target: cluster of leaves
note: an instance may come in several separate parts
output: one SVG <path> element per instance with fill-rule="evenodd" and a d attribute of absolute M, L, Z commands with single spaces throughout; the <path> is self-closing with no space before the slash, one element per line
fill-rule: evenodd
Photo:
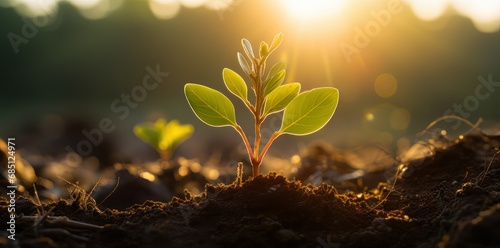
<path fill-rule="evenodd" d="M 164 119 L 160 118 L 154 123 L 150 122 L 142 123 L 135 126 L 133 130 L 135 135 L 145 142 L 152 146 L 160 155 L 163 160 L 168 161 L 170 158 L 175 148 L 181 143 L 191 136 L 194 130 L 193 126 L 188 124 L 186 125 L 182 125 L 176 120 L 172 120 L 168 122 Z"/>
<path fill-rule="evenodd" d="M 247 85 L 243 78 L 236 72 L 227 68 L 223 69 L 223 80 L 228 90 L 242 101 L 254 116 L 255 122 L 255 141 L 252 147 L 244 131 L 237 123 L 233 104 L 225 95 L 218 91 L 202 85 L 190 83 L 186 84 L 184 89 L 187 100 L 197 117 L 206 124 L 217 127 L 231 126 L 240 134 L 246 146 L 253 169 L 253 176 L 259 175 L 259 167 L 265 154 L 274 140 L 282 134 L 305 135 L 318 131 L 330 120 L 337 106 L 339 94 L 337 89 L 332 87 L 322 87 L 300 93 L 301 84 L 297 83 L 283 84 L 286 73 L 286 65 L 280 62 L 275 64 L 265 76 L 266 62 L 270 54 L 278 48 L 284 36 L 280 33 L 276 35 L 270 46 L 265 42 L 260 43 L 259 56 L 255 56 L 250 42 L 246 39 L 242 39 L 242 45 L 247 58 L 240 53 L 236 53 L 240 65 L 245 74 L 250 78 L 251 86 L 255 96 L 253 103 L 249 102 Z M 260 151 L 261 136 L 260 129 L 267 116 L 284 110 L 281 128 L 273 134 Z"/>

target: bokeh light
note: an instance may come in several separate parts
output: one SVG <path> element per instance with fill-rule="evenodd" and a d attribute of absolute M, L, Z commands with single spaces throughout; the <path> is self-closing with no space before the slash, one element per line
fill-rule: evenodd
<path fill-rule="evenodd" d="M 384 73 L 380 75 L 379 75 L 375 81 L 374 85 L 375 91 L 380 97 L 387 98 L 392 96 L 396 93 L 397 87 L 397 81 L 395 77 L 391 74 L 389 73 Z"/>
<path fill-rule="evenodd" d="M 424 0 L 406 0 L 407 3 L 411 5 L 413 11 L 420 19 L 429 21 L 436 19 L 446 14 L 447 10 L 451 10 L 472 20 L 477 29 L 483 32 L 497 32 L 500 28 L 500 1 L 494 0 L 478 0 L 474 1 L 462 0 L 434 0 L 430 1 Z"/>
<path fill-rule="evenodd" d="M 500 30 L 500 1 L 494 0 L 478 0 L 474 1 L 462 0 L 406 0 L 405 2 L 410 5 L 414 14 L 422 20 L 431 21 L 451 13 L 455 13 L 470 18 L 478 30 L 482 32 L 495 32 Z M 52 15 L 57 13 L 59 3 L 69 3 L 78 9 L 83 16 L 89 19 L 98 19 L 103 18 L 115 10 L 123 4 L 124 0 L 66 0 L 62 1 L 54 0 L 4 0 L 0 2 L 0 7 L 14 7 L 19 14 L 30 17 Z M 275 0 L 288 14 L 292 20 L 297 20 L 302 22 L 309 21 L 329 19 L 350 10 L 346 10 L 347 0 L 333 0 L 329 1 L 317 0 Z M 203 7 L 212 10 L 218 11 L 229 9 L 236 4 L 240 4 L 241 0 L 148 0 L 151 11 L 158 19 L 169 19 L 175 17 L 179 12 L 182 7 L 189 8 L 198 8 Z"/>
<path fill-rule="evenodd" d="M 152 12 L 155 16 L 156 17 L 160 19 L 169 19 L 175 17 L 180 10 L 181 6 L 179 2 L 174 0 L 150 0 L 149 2 L 149 6 Z"/>
<path fill-rule="evenodd" d="M 428 21 L 433 20 L 441 16 L 446 12 L 447 8 L 449 5 L 449 0 L 435 0 L 431 1 L 423 0 L 407 0 L 407 1 L 412 7 L 413 12 L 417 15 L 420 19 Z"/>

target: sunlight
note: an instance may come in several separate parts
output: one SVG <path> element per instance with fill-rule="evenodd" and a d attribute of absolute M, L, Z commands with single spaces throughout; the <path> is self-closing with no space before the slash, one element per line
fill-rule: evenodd
<path fill-rule="evenodd" d="M 500 1 L 496 0 L 469 1 L 460 0 L 454 0 L 452 4 L 455 10 L 461 14 L 470 17 L 477 29 L 483 32 L 494 32 L 500 30 Z"/>
<path fill-rule="evenodd" d="M 407 0 L 407 1 L 412 7 L 413 12 L 421 19 L 424 20 L 433 20 L 439 17 L 444 14 L 449 4 L 449 0 L 421 1 L 423 0 Z"/>
<path fill-rule="evenodd" d="M 416 16 L 423 20 L 427 20 L 428 21 L 436 19 L 444 15 L 448 9 L 452 10 L 461 15 L 470 18 L 478 30 L 484 32 L 495 32 L 500 30 L 500 1 L 496 0 L 478 0 L 474 1 L 460 0 L 438 0 L 432 1 L 410 0 L 405 0 L 411 7 Z"/>
<path fill-rule="evenodd" d="M 333 16 L 341 12 L 345 3 L 345 0 L 334 0 L 330 1 L 318 0 L 280 0 L 280 2 L 287 10 L 291 17 L 295 18 L 302 21 L 306 21 L 322 19 L 324 18 Z"/>
<path fill-rule="evenodd" d="M 54 0 L 45 1 L 31 0 L 18 0 L 14 2 L 13 6 L 17 9 L 15 10 L 22 15 L 27 16 L 33 17 L 36 16 L 48 16 L 53 14 L 57 12 L 58 8 L 58 2 Z"/>
<path fill-rule="evenodd" d="M 154 16 L 160 19 L 169 19 L 175 17 L 179 11 L 180 11 L 181 7 L 180 3 L 174 0 L 149 0 L 149 6 Z"/>
<path fill-rule="evenodd" d="M 75 6 L 79 8 L 84 9 L 91 8 L 97 5 L 102 0 L 68 0 L 68 2 L 69 2 Z"/>

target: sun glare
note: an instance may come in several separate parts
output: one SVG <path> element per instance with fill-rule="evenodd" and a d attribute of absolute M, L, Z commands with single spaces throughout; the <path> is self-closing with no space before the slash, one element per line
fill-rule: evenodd
<path fill-rule="evenodd" d="M 281 3 L 292 17 L 302 21 L 306 21 L 322 19 L 330 17 L 338 14 L 342 9 L 345 3 L 345 0 L 287 0 L 280 0 Z"/>
<path fill-rule="evenodd" d="M 433 20 L 442 16 L 450 9 L 458 13 L 471 19 L 479 31 L 486 32 L 496 32 L 500 30 L 500 1 L 496 0 L 478 0 L 474 1 L 464 0 L 436 0 L 432 1 L 412 0 L 405 0 L 412 8 L 414 13 L 423 20 Z"/>

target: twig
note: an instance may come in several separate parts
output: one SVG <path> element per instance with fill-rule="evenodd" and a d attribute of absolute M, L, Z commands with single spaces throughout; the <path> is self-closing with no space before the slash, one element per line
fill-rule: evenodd
<path fill-rule="evenodd" d="M 33 183 L 34 191 L 35 196 L 41 209 L 41 214 L 42 216 L 46 214 L 45 213 L 43 206 L 41 202 L 37 191 L 36 185 L 37 184 Z"/>
<path fill-rule="evenodd" d="M 95 230 L 99 230 L 104 228 L 104 226 L 100 226 L 92 224 L 72 220 L 65 216 L 47 216 L 43 219 L 46 219 L 48 224 L 56 226 L 64 226 L 77 228 L 82 229 Z M 39 217 L 35 216 L 23 216 L 22 219 L 35 220 L 38 222 L 34 224 L 39 224 L 40 220 Z"/>
<path fill-rule="evenodd" d="M 98 207 L 108 199 L 116 190 L 119 185 L 120 181 L 120 177 L 117 177 L 117 183 L 116 183 L 114 188 L 113 189 L 100 203 L 95 206 Z"/>
<path fill-rule="evenodd" d="M 42 234 L 50 234 L 65 235 L 72 238 L 76 240 L 87 242 L 90 240 L 88 238 L 73 234 L 67 230 L 59 228 L 53 228 L 51 229 L 46 229 L 41 231 Z"/>

